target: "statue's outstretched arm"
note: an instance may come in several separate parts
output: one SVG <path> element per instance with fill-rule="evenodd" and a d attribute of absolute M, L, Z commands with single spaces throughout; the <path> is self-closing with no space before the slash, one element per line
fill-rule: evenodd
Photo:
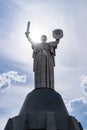
<path fill-rule="evenodd" d="M 34 43 L 29 35 L 29 33 L 25 32 L 25 34 L 29 42 L 33 45 L 34 45 Z"/>
<path fill-rule="evenodd" d="M 55 50 L 56 49 L 58 44 L 59 44 L 60 39 L 56 39 L 55 41 L 52 41 L 49 43 L 51 48 L 52 46 Z"/>

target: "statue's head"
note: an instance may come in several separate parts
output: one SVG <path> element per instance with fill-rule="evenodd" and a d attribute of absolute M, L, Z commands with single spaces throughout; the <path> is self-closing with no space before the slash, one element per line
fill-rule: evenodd
<path fill-rule="evenodd" d="M 46 35 L 42 35 L 41 38 L 41 43 L 48 41 L 47 40 L 47 36 Z"/>

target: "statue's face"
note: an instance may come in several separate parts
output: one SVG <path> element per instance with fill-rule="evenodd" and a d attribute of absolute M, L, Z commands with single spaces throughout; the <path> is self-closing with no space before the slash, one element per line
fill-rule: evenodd
<path fill-rule="evenodd" d="M 41 41 L 42 43 L 47 41 L 47 36 L 46 35 L 42 35 L 41 37 Z"/>

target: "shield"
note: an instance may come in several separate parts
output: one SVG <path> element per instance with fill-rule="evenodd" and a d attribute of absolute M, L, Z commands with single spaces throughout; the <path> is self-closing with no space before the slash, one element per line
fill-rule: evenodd
<path fill-rule="evenodd" d="M 52 31 L 53 38 L 56 39 L 61 39 L 63 36 L 63 30 L 60 29 L 56 29 Z"/>

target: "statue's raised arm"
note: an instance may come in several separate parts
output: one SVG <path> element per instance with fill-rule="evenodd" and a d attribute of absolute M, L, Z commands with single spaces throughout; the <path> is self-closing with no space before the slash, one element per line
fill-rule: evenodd
<path fill-rule="evenodd" d="M 63 30 L 59 29 L 55 29 L 55 31 L 54 29 L 52 33 L 54 40 L 55 38 L 55 41 L 49 42 L 50 46 L 50 51 L 52 55 L 53 53 L 55 57 L 55 49 L 57 49 L 57 45 L 58 45 L 60 40 L 63 36 Z"/>

